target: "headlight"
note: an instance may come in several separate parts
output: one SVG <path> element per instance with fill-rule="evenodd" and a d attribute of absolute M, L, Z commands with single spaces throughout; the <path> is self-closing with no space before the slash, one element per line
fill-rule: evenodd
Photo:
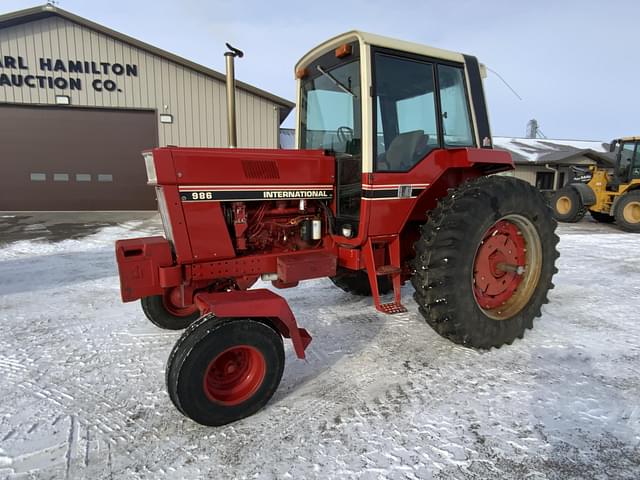
<path fill-rule="evenodd" d="M 147 173 L 148 183 L 153 185 L 157 184 L 157 177 L 156 172 L 155 165 L 152 152 L 143 152 L 143 156 L 145 163 L 146 171 Z"/>
<path fill-rule="evenodd" d="M 164 194 L 162 187 L 156 187 L 156 193 L 159 211 L 161 218 L 166 238 L 173 244 L 173 235 L 167 203 Z"/>

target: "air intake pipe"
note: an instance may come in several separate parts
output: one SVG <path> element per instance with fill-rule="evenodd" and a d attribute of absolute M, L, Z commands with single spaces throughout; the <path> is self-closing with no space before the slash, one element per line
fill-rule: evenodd
<path fill-rule="evenodd" d="M 235 48 L 228 43 L 226 43 L 226 47 L 230 50 L 224 53 L 226 64 L 226 86 L 227 108 L 228 143 L 229 148 L 237 148 L 237 143 L 236 113 L 235 102 L 235 78 L 234 63 L 235 57 L 243 58 L 244 53 L 240 50 Z"/>

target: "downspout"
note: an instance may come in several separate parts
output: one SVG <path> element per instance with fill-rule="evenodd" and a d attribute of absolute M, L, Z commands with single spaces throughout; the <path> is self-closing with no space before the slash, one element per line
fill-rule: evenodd
<path fill-rule="evenodd" d="M 558 185 L 559 175 L 559 167 L 552 167 L 548 164 L 543 165 L 545 168 L 554 172 L 554 179 L 553 183 L 554 187 L 554 191 L 559 189 L 561 187 Z"/>

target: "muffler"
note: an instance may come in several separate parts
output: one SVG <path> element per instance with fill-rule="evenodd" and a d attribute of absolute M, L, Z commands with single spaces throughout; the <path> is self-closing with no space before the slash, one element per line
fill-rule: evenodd
<path fill-rule="evenodd" d="M 226 62 L 226 86 L 227 108 L 228 143 L 228 147 L 233 148 L 237 148 L 237 134 L 236 119 L 235 96 L 235 78 L 234 63 L 235 57 L 243 58 L 244 53 L 240 50 L 235 48 L 228 43 L 226 43 L 226 47 L 230 50 L 224 54 Z"/>

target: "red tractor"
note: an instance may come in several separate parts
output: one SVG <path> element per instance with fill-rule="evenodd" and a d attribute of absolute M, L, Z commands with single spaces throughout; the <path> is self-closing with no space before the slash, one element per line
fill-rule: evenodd
<path fill-rule="evenodd" d="M 153 323 L 167 329 L 186 329 L 169 356 L 165 378 L 171 400 L 183 414 L 204 425 L 222 425 L 255 413 L 267 403 L 279 385 L 284 365 L 283 337 L 291 340 L 296 355 L 302 359 L 312 338 L 297 322 L 286 301 L 270 289 L 249 289 L 260 278 L 278 288 L 290 288 L 305 280 L 327 277 L 345 291 L 373 297 L 374 308 L 388 315 L 407 311 L 401 302 L 401 284 L 410 279 L 421 315 L 440 335 L 465 346 L 488 349 L 520 339 L 541 311 L 556 271 L 556 223 L 541 194 L 527 183 L 508 176 L 490 175 L 514 168 L 509 153 L 493 150 L 482 81 L 484 68 L 475 57 L 353 31 L 333 38 L 309 52 L 297 65 L 297 150 L 194 148 L 161 147 L 144 153 L 149 184 L 154 186 L 166 236 L 117 241 L 116 248 L 123 301 L 141 300 L 144 312 Z M 230 147 L 235 147 L 233 58 L 242 52 L 227 52 Z M 392 292 L 392 300 L 384 304 L 380 297 Z"/>

